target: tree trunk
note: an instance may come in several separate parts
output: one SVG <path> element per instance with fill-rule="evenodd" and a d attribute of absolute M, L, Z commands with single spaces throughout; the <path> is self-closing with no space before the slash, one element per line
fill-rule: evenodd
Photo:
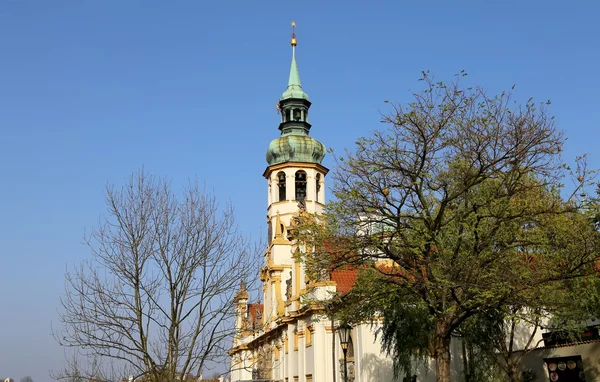
<path fill-rule="evenodd" d="M 516 331 L 516 320 L 512 317 L 510 324 L 510 330 L 509 334 L 510 338 L 506 354 L 506 360 L 508 380 L 511 382 L 520 382 L 518 370 L 518 365 L 515 361 L 514 355 L 513 351 Z M 514 310 L 513 314 L 517 312 Z"/>
<path fill-rule="evenodd" d="M 470 360 L 468 359 L 466 345 L 464 341 L 460 341 L 462 342 L 462 347 L 463 365 L 465 382 L 471 382 L 470 364 Z"/>
<path fill-rule="evenodd" d="M 517 365 L 511 360 L 509 359 L 507 363 L 507 370 L 508 378 L 510 382 L 520 382 L 519 374 Z"/>
<path fill-rule="evenodd" d="M 448 330 L 448 325 L 446 321 L 436 322 L 436 329 L 433 341 L 434 349 L 434 356 L 436 363 L 436 382 L 451 382 L 450 362 L 451 358 L 450 353 L 450 337 L 447 332 Z"/>

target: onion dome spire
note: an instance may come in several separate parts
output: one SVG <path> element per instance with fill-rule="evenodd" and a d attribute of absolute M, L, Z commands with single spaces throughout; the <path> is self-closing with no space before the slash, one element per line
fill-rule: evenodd
<path fill-rule="evenodd" d="M 270 142 L 266 157 L 269 166 L 289 162 L 310 163 L 321 164 L 326 152 L 325 147 L 322 143 L 309 136 L 311 126 L 308 120 L 308 114 L 311 103 L 302 88 L 298 71 L 295 54 L 297 43 L 295 32 L 295 22 L 292 22 L 292 34 L 290 43 L 292 47 L 292 61 L 287 88 L 278 103 L 278 109 L 281 115 L 281 122 L 279 126 L 282 135 Z"/>

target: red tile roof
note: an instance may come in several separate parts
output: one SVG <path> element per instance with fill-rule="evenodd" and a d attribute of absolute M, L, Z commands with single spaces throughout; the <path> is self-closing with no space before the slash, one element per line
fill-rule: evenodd
<path fill-rule="evenodd" d="M 248 304 L 248 317 L 252 319 L 256 319 L 262 317 L 263 310 L 264 308 L 263 304 L 257 303 L 253 303 L 255 304 Z"/>
<path fill-rule="evenodd" d="M 358 269 L 351 269 L 349 270 L 335 270 L 331 272 L 331 280 L 336 282 L 336 288 L 337 292 L 344 294 L 348 293 L 353 287 L 357 279 L 358 273 Z"/>
<path fill-rule="evenodd" d="M 337 291 L 343 295 L 344 295 L 351 291 L 355 284 L 359 273 L 359 268 L 353 267 L 351 268 L 345 264 L 343 268 L 332 270 L 330 273 L 330 279 L 336 282 Z M 415 281 L 415 276 L 410 272 L 402 268 L 394 267 L 384 264 L 378 264 L 377 268 L 383 276 L 395 278 L 399 280 L 402 279 L 406 282 L 410 283 Z M 426 278 L 426 274 L 422 277 Z M 417 270 L 412 270 L 413 273 Z"/>
<path fill-rule="evenodd" d="M 248 304 L 248 311 L 247 322 L 249 326 L 253 329 L 260 327 L 262 320 L 262 316 L 264 307 L 263 304 L 257 303 L 252 304 Z"/>

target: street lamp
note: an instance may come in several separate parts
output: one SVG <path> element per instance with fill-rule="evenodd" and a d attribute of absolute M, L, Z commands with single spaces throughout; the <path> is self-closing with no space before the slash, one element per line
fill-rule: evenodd
<path fill-rule="evenodd" d="M 338 331 L 341 347 L 343 352 L 344 360 L 344 382 L 348 382 L 347 367 L 347 353 L 348 347 L 350 340 L 350 335 L 352 327 L 346 323 L 344 323 L 338 327 Z"/>

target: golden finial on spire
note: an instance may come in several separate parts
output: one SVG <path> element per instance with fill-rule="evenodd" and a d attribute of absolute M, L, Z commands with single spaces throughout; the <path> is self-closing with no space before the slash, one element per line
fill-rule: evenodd
<path fill-rule="evenodd" d="M 295 28 L 296 24 L 295 21 L 292 21 L 291 25 L 292 27 L 292 33 L 291 42 L 291 46 L 295 47 L 297 44 L 297 42 L 295 34 Z"/>

